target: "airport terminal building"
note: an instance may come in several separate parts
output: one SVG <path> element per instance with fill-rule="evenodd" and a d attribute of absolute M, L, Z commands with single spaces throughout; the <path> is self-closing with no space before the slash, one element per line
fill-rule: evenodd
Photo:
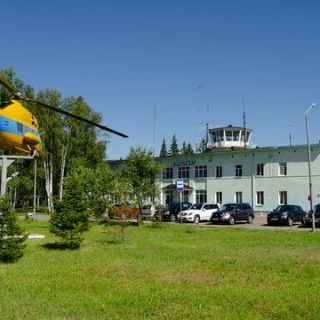
<path fill-rule="evenodd" d="M 196 203 L 208 202 L 221 204 L 229 202 L 249 202 L 257 213 L 270 211 L 278 205 L 287 203 L 301 205 L 306 211 L 310 210 L 310 203 L 309 198 L 310 192 L 309 177 L 311 177 L 312 187 L 312 199 L 313 204 L 320 202 L 320 144 L 311 144 L 310 149 L 310 158 L 311 176 L 308 167 L 308 145 L 273 147 L 256 147 L 250 143 L 251 129 L 236 126 L 229 126 L 220 128 L 208 129 L 208 152 L 199 154 L 170 156 L 158 158 L 155 160 L 160 163 L 162 170 L 159 180 L 160 194 L 159 201 L 163 204 L 181 200 Z M 179 187 L 177 191 L 177 180 Z"/>

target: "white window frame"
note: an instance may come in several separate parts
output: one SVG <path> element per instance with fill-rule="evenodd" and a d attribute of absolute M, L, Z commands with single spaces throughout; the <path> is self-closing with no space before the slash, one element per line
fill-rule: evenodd
<path fill-rule="evenodd" d="M 264 176 L 264 164 L 262 163 L 258 163 L 256 167 L 256 175 L 259 176 Z"/>
<path fill-rule="evenodd" d="M 235 176 L 238 177 L 242 177 L 243 173 L 243 166 L 241 165 L 236 165 L 235 168 Z"/>
<path fill-rule="evenodd" d="M 287 191 L 279 191 L 279 205 L 283 205 L 288 203 L 288 196 Z"/>
<path fill-rule="evenodd" d="M 236 191 L 238 192 L 235 192 L 235 202 L 238 203 L 242 203 L 243 195 L 244 194 L 240 191 Z"/>
<path fill-rule="evenodd" d="M 222 193 L 220 190 L 218 193 L 217 191 L 215 195 L 216 201 L 215 202 L 219 204 L 222 204 L 223 199 L 222 194 Z"/>
<path fill-rule="evenodd" d="M 215 173 L 216 178 L 221 178 L 223 175 L 223 167 L 221 166 L 216 166 L 216 175 Z"/>
<path fill-rule="evenodd" d="M 201 190 L 196 190 L 196 203 L 203 203 L 207 202 L 207 190 L 205 189 L 199 189 Z"/>
<path fill-rule="evenodd" d="M 203 178 L 207 177 L 207 167 L 206 165 L 202 165 L 200 166 L 195 166 L 195 178 Z"/>
<path fill-rule="evenodd" d="M 257 191 L 256 194 L 256 205 L 260 206 L 264 205 L 264 191 Z"/>
<path fill-rule="evenodd" d="M 164 168 L 162 171 L 162 179 L 173 179 L 173 168 L 171 167 L 167 167 L 169 168 Z"/>
<path fill-rule="evenodd" d="M 285 162 L 281 162 L 283 163 L 279 163 L 279 176 L 287 176 L 287 163 Z"/>
<path fill-rule="evenodd" d="M 190 178 L 190 168 L 185 166 L 181 167 L 178 167 L 178 177 L 179 179 L 184 178 Z"/>

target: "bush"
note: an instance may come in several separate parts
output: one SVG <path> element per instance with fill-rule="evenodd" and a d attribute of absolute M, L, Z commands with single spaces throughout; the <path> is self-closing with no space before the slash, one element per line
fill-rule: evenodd
<path fill-rule="evenodd" d="M 126 206 L 121 206 L 117 207 L 111 207 L 108 212 L 109 218 L 112 219 L 123 219 L 124 215 L 127 219 L 136 219 L 138 216 L 139 212 L 139 208 L 134 208 Z"/>

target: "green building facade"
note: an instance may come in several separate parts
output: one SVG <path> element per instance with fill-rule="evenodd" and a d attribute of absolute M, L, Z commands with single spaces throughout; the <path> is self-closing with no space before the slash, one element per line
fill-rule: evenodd
<path fill-rule="evenodd" d="M 218 128 L 209 133 L 212 139 L 209 145 L 209 152 L 200 154 L 169 156 L 156 159 L 161 164 L 162 172 L 159 181 L 160 194 L 158 201 L 163 204 L 175 201 L 186 201 L 194 203 L 208 202 L 221 204 L 229 202 L 249 202 L 256 212 L 268 212 L 280 204 L 298 204 L 308 211 L 310 207 L 309 194 L 308 150 L 307 145 L 278 147 L 268 147 L 258 148 L 249 144 L 250 130 L 231 126 L 222 128 L 221 137 L 217 139 Z M 320 144 L 315 144 L 310 146 L 311 154 L 311 165 L 312 199 L 313 204 L 320 202 Z M 183 180 L 184 192 L 178 192 L 176 186 L 177 179 Z M 235 141 L 235 145 L 222 146 L 223 143 L 233 143 L 229 141 Z M 229 131 L 234 131 L 231 135 Z M 219 144 L 218 148 L 215 143 Z"/>

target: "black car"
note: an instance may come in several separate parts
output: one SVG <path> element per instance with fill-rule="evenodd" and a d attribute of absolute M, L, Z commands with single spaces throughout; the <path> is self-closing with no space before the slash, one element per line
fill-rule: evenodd
<path fill-rule="evenodd" d="M 226 222 L 231 225 L 235 224 L 235 222 L 240 221 L 245 221 L 248 223 L 252 223 L 252 222 L 255 217 L 254 211 L 253 210 L 250 204 L 246 203 L 226 203 L 217 211 L 212 214 L 211 219 L 210 218 L 211 223 L 224 222 Z"/>
<path fill-rule="evenodd" d="M 192 203 L 186 202 L 181 202 L 183 203 L 178 202 L 175 202 L 168 204 L 164 210 L 162 216 L 163 220 L 168 221 L 174 222 L 177 220 L 177 216 L 179 212 L 185 210 L 189 209 L 192 205 Z"/>
<path fill-rule="evenodd" d="M 269 225 L 274 224 L 285 224 L 291 227 L 294 222 L 300 222 L 302 223 L 307 216 L 306 210 L 305 212 L 300 205 L 293 205 L 287 204 L 285 205 L 280 205 L 275 209 L 267 215 L 267 222 Z"/>
<path fill-rule="evenodd" d="M 314 209 L 315 220 L 315 224 L 318 228 L 320 225 L 320 204 L 317 204 Z M 309 212 L 303 220 L 303 225 L 307 227 L 311 227 L 312 225 L 312 212 Z"/>

